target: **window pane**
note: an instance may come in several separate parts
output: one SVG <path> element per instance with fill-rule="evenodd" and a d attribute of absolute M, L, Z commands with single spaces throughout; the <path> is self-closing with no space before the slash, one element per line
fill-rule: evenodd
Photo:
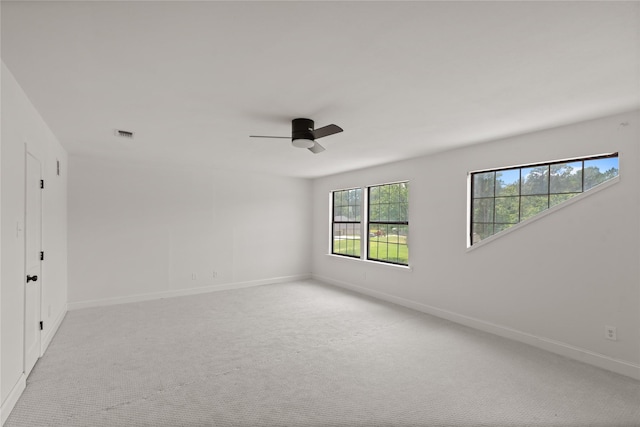
<path fill-rule="evenodd" d="M 378 240 L 377 239 L 379 235 L 379 224 L 370 224 L 369 227 L 368 231 L 369 241 L 376 240 Z"/>
<path fill-rule="evenodd" d="M 398 263 L 406 265 L 408 265 L 409 255 L 408 246 L 406 245 L 398 245 Z"/>
<path fill-rule="evenodd" d="M 361 236 L 361 229 L 360 224 L 352 224 L 353 227 L 352 234 L 356 240 L 360 240 Z M 360 246 L 359 243 L 358 246 Z"/>
<path fill-rule="evenodd" d="M 484 173 L 479 173 L 473 174 L 473 184 L 474 192 L 473 197 L 494 197 L 494 192 L 495 172 L 486 172 Z"/>
<path fill-rule="evenodd" d="M 379 187 L 379 198 L 381 203 L 388 203 L 390 200 L 390 189 L 391 185 L 384 185 Z"/>
<path fill-rule="evenodd" d="M 397 254 L 397 246 L 398 245 L 386 243 L 388 244 L 382 246 L 383 250 L 383 254 L 379 252 L 379 259 L 383 261 L 396 262 Z"/>
<path fill-rule="evenodd" d="M 521 196 L 521 222 L 529 218 L 548 208 L 548 196 Z"/>
<path fill-rule="evenodd" d="M 609 158 L 584 161 L 584 192 L 606 181 L 618 176 L 619 168 L 618 164 L 619 160 L 616 156 L 612 158 Z"/>
<path fill-rule="evenodd" d="M 342 235 L 345 234 L 346 230 L 346 224 L 334 223 L 333 226 L 333 234 L 334 238 Z"/>
<path fill-rule="evenodd" d="M 399 236 L 398 241 L 401 244 L 408 244 L 408 226 L 404 225 L 398 225 L 397 228 L 397 235 Z"/>
<path fill-rule="evenodd" d="M 369 221 L 379 221 L 380 219 L 380 210 L 379 205 L 370 205 L 369 210 Z"/>
<path fill-rule="evenodd" d="M 551 173 L 550 178 L 550 193 L 565 193 L 582 192 L 582 161 L 568 163 L 556 164 L 550 166 Z"/>
<path fill-rule="evenodd" d="M 489 198 L 487 199 L 473 199 L 473 222 L 494 222 L 494 198 Z"/>
<path fill-rule="evenodd" d="M 369 258 L 375 259 L 379 259 L 382 254 L 386 252 L 386 225 L 375 224 L 370 226 L 369 235 Z"/>
<path fill-rule="evenodd" d="M 368 232 L 369 237 L 368 238 L 368 258 L 377 258 L 377 247 L 378 247 L 377 243 L 379 230 L 377 225 L 370 225 Z"/>
<path fill-rule="evenodd" d="M 519 197 L 499 197 L 495 199 L 495 223 L 506 223 L 513 224 L 519 222 Z"/>
<path fill-rule="evenodd" d="M 520 169 L 514 169 L 499 171 L 496 172 L 496 181 L 495 185 L 496 187 L 495 192 L 496 196 L 515 196 L 519 195 L 520 187 Z"/>
<path fill-rule="evenodd" d="M 548 194 L 548 188 L 549 166 L 545 165 L 546 166 L 539 166 L 527 168 L 522 168 L 522 182 L 521 195 L 531 195 Z"/>
<path fill-rule="evenodd" d="M 392 221 L 397 222 L 402 221 L 402 214 L 401 210 L 402 208 L 400 203 L 389 204 L 389 221 Z"/>
<path fill-rule="evenodd" d="M 408 202 L 401 202 L 399 206 L 398 222 L 399 221 L 408 222 Z"/>
<path fill-rule="evenodd" d="M 351 221 L 352 219 L 350 214 L 351 210 L 351 207 L 346 205 L 342 207 L 341 218 L 342 216 L 342 221 Z"/>
<path fill-rule="evenodd" d="M 343 231 L 343 227 L 346 225 L 344 224 L 334 224 L 333 231 L 333 243 L 332 252 L 335 253 L 340 253 L 341 251 L 341 244 L 344 241 L 340 238 L 345 234 L 346 234 L 346 227 Z"/>
<path fill-rule="evenodd" d="M 407 237 L 408 227 L 404 226 L 395 225 L 390 227 L 389 234 L 387 237 L 388 244 L 388 261 L 395 262 L 404 264 L 408 263 L 408 254 Z"/>
<path fill-rule="evenodd" d="M 379 220 L 382 221 L 388 221 L 389 219 L 389 205 L 385 203 L 386 204 L 383 204 L 379 205 Z"/>
<path fill-rule="evenodd" d="M 385 242 L 386 244 L 388 237 L 388 228 L 389 228 L 388 224 L 378 224 L 378 228 L 377 233 L 375 240 L 379 242 Z"/>
<path fill-rule="evenodd" d="M 369 190 L 369 204 L 374 204 L 378 203 L 379 195 L 379 187 L 375 186 L 377 187 L 370 187 Z"/>
<path fill-rule="evenodd" d="M 360 206 L 358 205 L 355 205 L 350 207 L 349 215 L 350 221 L 360 221 Z"/>
<path fill-rule="evenodd" d="M 370 204 L 368 210 L 368 216 L 369 221 L 378 221 L 380 217 L 380 214 L 379 205 L 375 204 Z"/>
<path fill-rule="evenodd" d="M 472 226 L 472 244 L 480 241 L 492 235 L 493 234 L 494 226 L 491 222 L 491 224 L 474 223 Z"/>
<path fill-rule="evenodd" d="M 346 237 L 347 243 L 347 254 L 354 256 L 360 256 L 360 228 L 359 224 L 348 224 L 348 228 Z"/>
<path fill-rule="evenodd" d="M 407 183 L 400 183 L 398 184 L 400 191 L 400 197 L 399 201 L 402 203 L 406 203 L 408 202 L 408 198 L 409 184 Z"/>
<path fill-rule="evenodd" d="M 370 241 L 369 254 L 369 259 L 382 260 L 386 258 L 387 252 L 387 246 L 386 242 Z"/>
<path fill-rule="evenodd" d="M 341 206 L 340 208 L 339 206 L 340 211 L 339 213 L 339 217 L 338 221 L 349 221 L 349 206 Z"/>
<path fill-rule="evenodd" d="M 342 238 L 344 242 L 344 249 L 345 247 L 343 254 L 347 255 L 351 255 L 353 250 L 353 239 L 352 232 L 353 232 L 352 228 L 352 224 L 346 224 L 346 231 L 344 235 Z"/>
<path fill-rule="evenodd" d="M 347 194 L 348 198 L 348 203 L 349 205 L 353 205 L 357 204 L 357 200 L 356 193 L 357 195 L 357 190 L 353 189 L 349 190 L 348 190 Z"/>
<path fill-rule="evenodd" d="M 496 234 L 509 228 L 515 225 L 516 224 L 495 224 L 494 229 L 495 234 Z"/>
<path fill-rule="evenodd" d="M 563 202 L 571 198 L 576 196 L 581 193 L 565 193 L 563 194 L 554 194 L 550 195 L 550 207 L 554 206 Z"/>
<path fill-rule="evenodd" d="M 399 185 L 395 184 L 388 186 L 389 192 L 389 197 L 388 202 L 394 204 L 399 203 L 400 199 L 400 196 Z"/>

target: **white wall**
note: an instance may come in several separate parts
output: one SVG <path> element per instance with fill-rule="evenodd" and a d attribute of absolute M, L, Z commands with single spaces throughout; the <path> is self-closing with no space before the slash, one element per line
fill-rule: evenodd
<path fill-rule="evenodd" d="M 69 228 L 69 300 L 71 308 L 154 298 L 310 276 L 311 203 L 311 182 L 307 180 L 173 166 L 114 163 L 104 160 L 72 156 L 70 169 Z"/>
<path fill-rule="evenodd" d="M 487 143 L 440 154 L 319 179 L 314 182 L 313 276 L 319 279 L 387 299 L 479 328 L 513 338 L 629 375 L 640 378 L 640 253 L 638 244 L 640 235 L 640 151 L 640 113 L 625 114 Z M 467 172 L 475 170 L 568 158 L 616 151 L 620 153 L 620 179 L 618 183 L 582 199 L 487 244 L 467 250 Z M 330 233 L 329 192 L 333 190 L 399 180 L 410 180 L 410 270 L 327 255 Z M 604 339 L 604 325 L 617 326 L 618 342 Z"/>
<path fill-rule="evenodd" d="M 3 422 L 24 387 L 23 362 L 24 283 L 25 279 L 24 261 L 25 175 L 25 150 L 35 153 L 42 164 L 46 188 L 43 192 L 43 215 L 42 242 L 46 256 L 42 272 L 42 319 L 46 325 L 42 337 L 43 352 L 49 343 L 66 312 L 67 290 L 67 218 L 66 171 L 67 157 L 66 153 L 26 96 L 3 62 L 1 80 L 2 85 L 1 182 L 1 227 L 2 233 L 0 303 L 0 383 L 1 417 Z M 62 166 L 62 176 L 56 175 L 56 163 L 59 159 Z M 17 231 L 18 225 L 23 231 Z"/>

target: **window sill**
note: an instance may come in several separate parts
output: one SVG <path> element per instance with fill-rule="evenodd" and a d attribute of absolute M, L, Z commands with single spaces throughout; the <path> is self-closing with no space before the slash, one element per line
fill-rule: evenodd
<path fill-rule="evenodd" d="M 406 266 L 404 265 L 388 263 L 369 260 L 367 260 L 360 258 L 350 257 L 332 254 L 329 253 L 325 255 L 331 258 L 343 260 L 349 262 L 360 263 L 364 263 L 367 265 L 372 265 L 390 269 L 408 272 L 414 271 L 411 265 Z"/>

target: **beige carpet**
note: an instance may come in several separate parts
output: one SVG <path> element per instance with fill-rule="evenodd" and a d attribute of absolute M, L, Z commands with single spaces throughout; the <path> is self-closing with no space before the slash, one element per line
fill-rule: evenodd
<path fill-rule="evenodd" d="M 47 353 L 39 362 L 29 378 L 27 387 L 5 427 L 64 426 L 501 426 L 640 426 L 640 382 L 530 347 L 403 308 L 314 282 L 305 281 L 69 312 Z"/>

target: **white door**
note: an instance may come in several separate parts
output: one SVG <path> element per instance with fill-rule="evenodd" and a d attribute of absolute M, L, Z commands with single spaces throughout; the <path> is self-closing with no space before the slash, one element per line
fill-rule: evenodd
<path fill-rule="evenodd" d="M 41 331 L 40 327 L 41 299 L 41 285 L 42 281 L 41 272 L 41 226 L 42 208 L 41 197 L 42 193 L 41 186 L 41 166 L 39 160 L 27 152 L 26 173 L 26 179 L 25 260 L 25 341 L 24 366 L 25 376 L 28 376 L 40 355 L 40 347 Z"/>

